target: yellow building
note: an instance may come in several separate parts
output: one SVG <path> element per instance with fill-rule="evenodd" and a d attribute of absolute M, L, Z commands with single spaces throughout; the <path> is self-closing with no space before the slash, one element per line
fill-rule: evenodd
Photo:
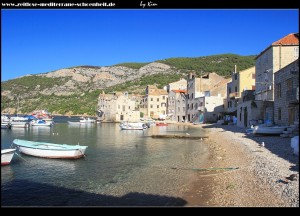
<path fill-rule="evenodd" d="M 227 112 L 232 113 L 234 113 L 237 109 L 238 102 L 241 97 L 243 91 L 250 90 L 255 90 L 255 68 L 253 65 L 253 67 L 237 72 L 236 67 L 235 70 L 232 74 L 232 79 L 230 83 L 228 83 L 227 88 Z"/>
<path fill-rule="evenodd" d="M 141 102 L 140 109 L 141 112 L 144 113 L 144 117 L 148 117 L 156 119 L 160 118 L 164 118 L 166 117 L 167 109 L 167 101 L 168 95 L 167 91 L 162 89 L 158 89 L 157 87 L 152 85 L 148 85 L 146 89 L 146 94 L 143 98 Z"/>

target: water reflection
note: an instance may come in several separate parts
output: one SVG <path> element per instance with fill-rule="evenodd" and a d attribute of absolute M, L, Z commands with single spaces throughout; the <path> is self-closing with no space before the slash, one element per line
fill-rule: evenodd
<path fill-rule="evenodd" d="M 14 199 L 18 203 L 21 195 L 25 199 L 24 194 L 28 194 L 28 197 L 35 197 L 35 193 L 44 194 L 53 187 L 40 187 L 45 184 L 57 187 L 80 190 L 100 194 L 117 195 L 121 196 L 130 192 L 145 192 L 152 194 L 176 195 L 176 191 L 180 191 L 183 184 L 187 183 L 190 178 L 186 173 L 178 174 L 178 170 L 175 171 L 169 167 L 199 167 L 199 158 L 202 158 L 203 147 L 200 141 L 196 140 L 168 139 L 153 139 L 149 134 L 168 133 L 173 133 L 179 129 L 178 133 L 188 133 L 192 134 L 201 133 L 199 130 L 189 129 L 175 125 L 170 125 L 167 127 L 158 127 L 154 126 L 149 129 L 142 131 L 125 131 L 121 130 L 118 124 L 105 123 L 89 125 L 93 127 L 71 127 L 66 123 L 55 123 L 54 127 L 49 128 L 21 129 L 13 129 L 9 131 L 2 131 L 1 142 L 1 148 L 8 147 L 13 139 L 21 139 L 62 144 L 78 144 L 88 146 L 86 153 L 86 158 L 73 160 L 53 159 L 40 158 L 21 154 L 22 159 L 15 156 L 10 166 L 5 169 L 1 168 L 6 172 L 1 172 L 1 177 L 4 181 L 1 186 L 6 196 L 9 200 L 4 199 L 6 203 Z M 56 198 L 56 191 L 50 191 L 51 197 L 47 197 L 47 203 L 51 204 Z M 73 199 L 73 195 L 63 194 L 66 200 Z M 34 183 L 30 185 L 20 184 L 25 181 Z M 38 202 L 31 200 L 33 205 Z M 24 199 L 22 204 L 27 203 Z M 3 176 L 6 173 L 7 177 Z"/>
<path fill-rule="evenodd" d="M 4 183 L 5 183 L 12 181 L 14 178 L 14 171 L 11 166 L 11 164 L 6 166 L 1 166 L 1 184 Z"/>

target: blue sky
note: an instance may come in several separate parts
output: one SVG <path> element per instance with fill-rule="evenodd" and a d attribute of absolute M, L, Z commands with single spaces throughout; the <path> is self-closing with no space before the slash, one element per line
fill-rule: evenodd
<path fill-rule="evenodd" d="M 123 9 L 115 10 L 91 10 L 81 9 L 75 10 L 69 9 L 63 10 L 2 10 L 1 27 L 2 40 L 1 45 L 1 82 L 29 74 L 43 73 L 68 67 L 83 65 L 108 66 L 125 62 L 148 62 L 175 57 L 196 57 L 219 54 L 232 53 L 242 55 L 257 55 L 273 42 L 291 33 L 299 32 L 299 10 L 294 9 L 290 10 L 265 10 L 259 9 L 227 10 L 180 10 L 176 9 L 166 10 L 146 10 L 142 9 L 130 10 Z"/>

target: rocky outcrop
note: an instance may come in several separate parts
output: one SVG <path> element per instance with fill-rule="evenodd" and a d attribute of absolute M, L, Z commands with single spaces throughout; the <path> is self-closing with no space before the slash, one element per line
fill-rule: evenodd
<path fill-rule="evenodd" d="M 42 73 L 37 75 L 29 75 L 32 76 L 37 76 L 51 78 L 58 80 L 60 84 L 53 84 L 53 86 L 45 88 L 43 85 L 37 84 L 33 90 L 23 93 L 22 97 L 29 98 L 34 95 L 40 94 L 45 95 L 50 95 L 65 96 L 84 91 L 91 91 L 99 89 L 103 89 L 119 84 L 138 79 L 145 75 L 150 75 L 160 73 L 177 73 L 180 71 L 167 65 L 162 63 L 152 62 L 138 69 L 134 69 L 124 66 L 108 66 L 102 67 L 86 66 L 82 66 L 70 68 L 61 69 L 54 71 L 46 73 Z M 13 98 L 14 96 L 11 90 L 2 91 L 1 95 L 9 98 Z"/>

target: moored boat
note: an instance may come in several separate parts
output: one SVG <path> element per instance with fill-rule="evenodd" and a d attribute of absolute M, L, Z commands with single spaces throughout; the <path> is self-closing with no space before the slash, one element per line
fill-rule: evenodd
<path fill-rule="evenodd" d="M 79 122 L 82 123 L 95 123 L 96 121 L 97 120 L 87 117 L 88 118 L 82 117 L 81 117 Z"/>
<path fill-rule="evenodd" d="M 48 127 L 51 127 L 53 124 L 53 122 L 46 122 L 46 121 L 42 119 L 38 119 L 38 120 L 31 121 L 31 126 L 41 126 L 46 127 L 44 126 Z"/>
<path fill-rule="evenodd" d="M 120 126 L 122 130 L 143 130 L 148 128 L 148 126 L 144 123 L 139 122 L 135 122 L 131 123 L 125 122 L 126 123 L 121 123 Z"/>
<path fill-rule="evenodd" d="M 30 124 L 28 117 L 17 116 L 13 116 L 11 117 L 10 118 L 10 123 L 12 128 L 27 128 L 31 125 Z"/>
<path fill-rule="evenodd" d="M 13 144 L 15 144 L 20 152 L 29 155 L 38 157 L 53 158 L 75 159 L 83 157 L 86 150 L 88 146 L 73 145 L 63 144 L 58 144 L 43 142 L 37 142 L 25 140 L 18 139 L 14 139 L 16 140 L 13 140 Z"/>
<path fill-rule="evenodd" d="M 169 125 L 165 122 L 156 122 L 156 126 L 167 126 Z"/>
<path fill-rule="evenodd" d="M 10 164 L 11 161 L 13 157 L 16 150 L 17 149 L 2 149 L 1 152 L 1 166 Z"/>

